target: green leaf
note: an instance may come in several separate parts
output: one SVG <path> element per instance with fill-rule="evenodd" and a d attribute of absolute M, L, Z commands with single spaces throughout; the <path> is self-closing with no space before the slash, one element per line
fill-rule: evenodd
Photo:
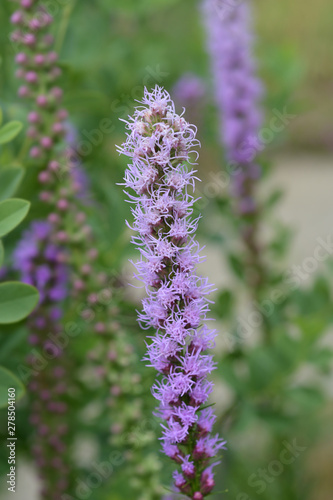
<path fill-rule="evenodd" d="M 18 347 L 26 344 L 27 331 L 23 323 L 19 325 L 15 324 L 7 325 L 1 328 L 2 332 L 0 339 L 1 346 L 0 357 L 0 365 L 3 361 L 5 363 L 9 358 L 13 350 Z"/>
<path fill-rule="evenodd" d="M 24 385 L 22 383 L 13 373 L 4 367 L 0 365 L 0 408 L 7 407 L 8 403 L 8 388 L 15 388 L 15 401 L 17 402 L 24 395 L 25 391 Z"/>
<path fill-rule="evenodd" d="M 21 167 L 11 167 L 4 170 L 0 172 L 0 202 L 12 196 L 16 191 L 23 177 L 24 172 Z"/>
<path fill-rule="evenodd" d="M 275 207 L 278 202 L 280 202 L 284 194 L 283 190 L 279 189 L 277 189 L 272 192 L 264 203 L 265 208 L 268 209 Z"/>
<path fill-rule="evenodd" d="M 3 115 L 2 109 L 0 107 L 0 127 L 2 125 Z"/>
<path fill-rule="evenodd" d="M 39 298 L 39 294 L 36 288 L 29 285 L 17 282 L 7 282 L 0 285 L 0 324 L 8 324 L 20 321 L 30 314 L 37 305 Z"/>
<path fill-rule="evenodd" d="M 24 200 L 20 199 L 11 199 L 0 202 L 0 238 L 2 237 L 11 231 L 24 219 L 28 212 L 30 207 L 30 203 Z"/>
<path fill-rule="evenodd" d="M 241 261 L 236 255 L 231 254 L 228 256 L 228 260 L 230 265 L 236 276 L 242 280 L 244 279 L 245 272 L 243 263 Z"/>
<path fill-rule="evenodd" d="M 21 122 L 15 121 L 10 121 L 0 129 L 0 144 L 4 144 L 9 142 L 15 138 L 19 133 L 21 130 L 23 126 Z"/>
<path fill-rule="evenodd" d="M 219 318 L 223 318 L 230 317 L 234 304 L 234 298 L 231 291 L 229 290 L 223 290 L 218 296 L 218 297 L 214 306 L 214 310 L 218 316 Z"/>
<path fill-rule="evenodd" d="M 4 249 L 1 239 L 0 241 L 0 267 L 2 266 L 4 259 Z"/>

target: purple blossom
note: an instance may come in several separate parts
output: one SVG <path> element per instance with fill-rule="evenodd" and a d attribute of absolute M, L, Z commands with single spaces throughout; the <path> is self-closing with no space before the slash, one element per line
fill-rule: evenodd
<path fill-rule="evenodd" d="M 118 150 L 131 159 L 125 174 L 125 187 L 135 193 L 126 192 L 132 205 L 133 229 L 137 234 L 131 238 L 140 251 L 140 259 L 136 264 L 136 277 L 144 283 L 147 296 L 142 302 L 143 308 L 138 320 L 144 330 L 153 327 L 157 333 L 148 344 L 148 351 L 145 359 L 160 373 L 152 389 L 153 396 L 160 402 L 157 413 L 163 420 L 163 451 L 177 463 L 182 462 L 183 475 L 177 471 L 174 476 L 175 486 L 183 493 L 193 498 L 197 490 L 203 465 L 208 466 L 210 460 L 225 443 L 218 438 L 209 436 L 214 419 L 211 410 L 209 412 L 201 407 L 207 400 L 213 386 L 207 377 L 215 367 L 211 356 L 205 350 L 214 346 L 215 333 L 202 324 L 206 320 L 209 310 L 207 296 L 212 289 L 207 280 L 196 275 L 196 266 L 201 259 L 198 246 L 194 238 L 198 220 L 192 217 L 194 201 L 195 170 L 191 168 L 197 157 L 196 129 L 181 116 L 177 115 L 169 94 L 158 86 L 150 92 L 145 89 L 142 106 L 138 106 L 133 116 L 126 122 L 127 140 Z M 204 432 L 205 440 L 198 453 L 196 446 Z"/>
<path fill-rule="evenodd" d="M 250 6 L 248 2 L 241 2 L 227 8 L 222 0 L 204 0 L 204 10 L 207 28 L 208 48 L 210 54 L 215 86 L 215 94 L 221 121 L 221 140 L 224 145 L 228 161 L 239 166 L 234 176 L 233 187 L 234 194 L 239 201 L 238 209 L 241 214 L 248 215 L 253 214 L 256 210 L 256 204 L 253 198 L 252 186 L 260 171 L 255 159 L 257 152 L 262 149 L 258 136 L 263 122 L 263 114 L 259 102 L 263 92 L 262 84 L 256 75 L 256 65 L 253 55 L 253 39 Z"/>
<path fill-rule="evenodd" d="M 21 272 L 21 280 L 26 283 L 36 286 L 40 293 L 40 304 L 48 302 L 57 302 L 66 298 L 68 291 L 68 270 L 66 265 L 62 262 L 63 250 L 53 245 L 48 244 L 52 231 L 52 227 L 48 222 L 40 221 L 34 221 L 24 233 L 16 249 L 13 254 L 14 264 L 14 268 Z"/>
<path fill-rule="evenodd" d="M 190 73 L 185 73 L 176 83 L 173 88 L 173 93 L 175 97 L 175 100 L 184 105 L 190 105 L 200 100 L 204 97 L 206 91 L 205 86 L 201 78 L 194 74 Z"/>

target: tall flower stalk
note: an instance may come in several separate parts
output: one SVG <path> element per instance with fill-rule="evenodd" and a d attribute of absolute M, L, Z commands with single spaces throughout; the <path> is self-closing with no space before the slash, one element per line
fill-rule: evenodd
<path fill-rule="evenodd" d="M 44 221 L 34 221 L 24 234 L 18 246 L 13 255 L 16 269 L 21 273 L 21 278 L 23 282 L 36 286 L 40 294 L 39 306 L 28 319 L 28 324 L 30 333 L 28 341 L 33 348 L 28 358 L 29 367 L 21 374 L 25 380 L 29 380 L 28 386 L 33 397 L 30 421 L 36 430 L 32 449 L 43 485 L 42 492 L 43 498 L 50 498 L 59 499 L 64 491 L 69 487 L 70 477 L 70 463 L 68 451 L 68 406 L 66 398 L 69 382 L 67 374 L 69 368 L 69 360 L 64 354 L 60 340 L 62 331 L 59 321 L 63 314 L 62 308 L 58 304 L 68 296 L 68 270 L 64 260 L 65 255 L 63 250 L 50 242 L 49 237 L 52 229 L 49 223 Z M 37 350 L 43 353 L 42 359 L 37 356 Z"/>
<path fill-rule="evenodd" d="M 211 434 L 215 417 L 211 406 L 205 406 L 214 384 L 206 378 L 215 367 L 212 356 L 206 351 L 214 346 L 215 331 L 203 324 L 209 311 L 209 301 L 207 297 L 212 288 L 205 279 L 197 275 L 196 267 L 201 260 L 198 244 L 195 239 L 198 220 L 192 217 L 195 199 L 190 193 L 195 187 L 195 171 L 190 167 L 197 155 L 196 148 L 199 144 L 196 138 L 196 129 L 175 112 L 174 104 L 166 91 L 156 86 L 151 92 L 145 89 L 142 105 L 137 107 L 135 113 L 126 123 L 127 139 L 118 151 L 132 159 L 125 174 L 125 186 L 135 193 L 127 193 L 131 203 L 134 220 L 133 230 L 138 234 L 132 238 L 142 257 L 136 264 L 137 278 L 143 282 L 147 295 L 143 302 L 143 310 L 139 315 L 139 321 L 143 329 L 153 328 L 157 333 L 149 338 L 146 361 L 159 372 L 152 390 L 153 395 L 159 402 L 157 414 L 164 421 L 162 443 L 164 453 L 180 465 L 174 474 L 175 487 L 182 493 L 195 500 L 201 500 L 215 488 L 211 461 L 226 444 L 216 435 Z"/>
<path fill-rule="evenodd" d="M 204 9 L 208 41 L 208 49 L 210 54 L 215 86 L 215 95 L 220 119 L 221 141 L 225 149 L 226 157 L 232 168 L 232 180 L 231 184 L 235 211 L 241 222 L 241 235 L 247 251 L 247 278 L 251 288 L 257 290 L 261 288 L 265 280 L 265 269 L 260 255 L 261 249 L 258 236 L 260 217 L 260 208 L 256 199 L 256 185 L 261 172 L 256 160 L 256 155 L 260 147 L 259 133 L 263 123 L 263 116 L 260 101 L 263 91 L 262 85 L 256 74 L 256 65 L 253 54 L 253 40 L 250 4 L 249 0 L 239 2 L 235 5 L 226 5 L 223 0 L 204 0 Z"/>
<path fill-rule="evenodd" d="M 37 434 L 34 452 L 43 485 L 42 495 L 46 499 L 60 499 L 64 493 L 71 491 L 69 469 L 64 470 L 58 465 L 64 461 L 68 462 L 69 443 L 65 447 L 58 443 L 56 430 L 59 426 L 59 432 L 68 432 L 67 427 L 56 425 L 60 418 L 56 408 L 62 409 L 66 420 L 68 390 L 76 376 L 69 362 L 71 350 L 63 336 L 62 313 L 65 296 L 56 293 L 55 279 L 59 274 L 59 266 L 66 266 L 66 293 L 71 299 L 70 309 L 74 314 L 74 323 L 85 333 L 94 337 L 94 347 L 86 354 L 90 361 L 84 360 L 86 370 L 93 363 L 95 375 L 102 386 L 108 389 L 103 406 L 112 416 L 109 429 L 113 445 L 118 447 L 123 433 L 130 433 L 142 412 L 140 401 L 140 378 L 134 369 L 136 359 L 128 339 L 117 322 L 119 312 L 116 305 L 114 286 L 97 261 L 98 256 L 92 228 L 88 222 L 86 200 L 89 193 L 72 137 L 68 132 L 68 114 L 62 105 L 63 90 L 55 83 L 61 75 L 57 54 L 54 50 L 54 40 L 50 33 L 53 21 L 40 0 L 21 0 L 19 9 L 12 15 L 11 20 L 16 27 L 11 39 L 20 50 L 15 57 L 19 67 L 15 75 L 23 82 L 17 94 L 29 104 L 27 141 L 30 157 L 38 167 L 39 199 L 43 203 L 46 220 L 32 223 L 19 245 L 15 255 L 15 266 L 25 281 L 35 283 L 46 295 L 28 324 L 30 332 L 29 341 L 34 349 L 52 348 L 57 350 L 56 360 L 47 365 L 43 371 L 32 379 L 29 385 L 33 397 L 31 421 Z M 155 477 L 159 462 L 154 458 L 152 467 L 151 461 L 139 461 L 144 480 L 137 480 L 137 487 L 146 491 L 146 498 L 159 498 Z M 139 464 L 134 452 L 130 461 L 132 472 Z M 32 366 L 35 360 L 30 355 L 29 362 Z M 72 318 L 71 313 L 66 312 L 66 318 Z M 128 447 L 135 446 L 129 441 Z M 146 487 L 145 480 L 151 487 Z"/>

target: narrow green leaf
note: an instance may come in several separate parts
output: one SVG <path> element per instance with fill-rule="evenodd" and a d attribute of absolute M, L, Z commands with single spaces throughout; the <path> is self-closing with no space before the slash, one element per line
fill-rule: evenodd
<path fill-rule="evenodd" d="M 0 129 L 0 144 L 4 144 L 9 142 L 15 138 L 19 133 L 21 130 L 23 126 L 21 122 L 16 121 L 13 121 L 9 122 Z"/>
<path fill-rule="evenodd" d="M 21 167 L 11 167 L 4 170 L 0 172 L 0 202 L 12 196 L 16 191 L 23 177 L 24 172 Z"/>
<path fill-rule="evenodd" d="M 24 395 L 25 391 L 24 385 L 22 383 L 13 373 L 6 368 L 0 365 L 0 408 L 4 408 L 7 407 L 9 394 L 8 389 L 15 389 L 15 402 L 17 402 Z M 11 396 L 14 392 L 10 391 Z"/>
<path fill-rule="evenodd" d="M 20 199 L 11 199 L 0 202 L 0 238 L 2 237 L 11 231 L 24 219 L 28 212 L 30 207 L 30 203 L 24 200 Z"/>
<path fill-rule="evenodd" d="M 2 125 L 3 115 L 2 109 L 0 107 L 0 127 Z"/>
<path fill-rule="evenodd" d="M 231 315 L 234 303 L 234 298 L 231 291 L 229 290 L 224 290 L 219 294 L 214 306 L 213 305 L 214 312 L 215 310 L 217 315 L 218 313 L 218 317 L 223 318 L 229 317 Z"/>
<path fill-rule="evenodd" d="M 12 351 L 20 345 L 22 345 L 26 342 L 27 332 L 26 328 L 22 322 L 20 325 L 15 324 L 7 325 L 0 338 L 1 347 L 0 354 L 0 364 L 4 363 L 8 360 L 11 355 Z M 1 329 L 4 330 L 4 328 Z"/>
<path fill-rule="evenodd" d="M 0 267 L 2 266 L 4 259 L 4 249 L 2 241 L 0 239 Z"/>
<path fill-rule="evenodd" d="M 230 263 L 231 268 L 237 277 L 242 280 L 243 279 L 244 279 L 245 272 L 243 263 L 242 262 L 236 255 L 230 254 L 228 257 L 229 265 Z"/>
<path fill-rule="evenodd" d="M 8 324 L 20 321 L 30 314 L 36 306 L 38 302 L 39 296 L 37 289 L 29 285 L 17 282 L 7 282 L 0 285 L 0 324 Z"/>

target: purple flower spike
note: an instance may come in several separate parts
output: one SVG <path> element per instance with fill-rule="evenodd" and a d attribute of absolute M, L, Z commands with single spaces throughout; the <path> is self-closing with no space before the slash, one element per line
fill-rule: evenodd
<path fill-rule="evenodd" d="M 55 247 L 51 247 L 47 242 L 52 231 L 52 226 L 48 223 L 44 221 L 34 221 L 24 233 L 22 238 L 14 252 L 13 256 L 14 260 L 14 268 L 21 272 L 21 280 L 29 284 L 32 284 L 37 287 L 40 293 L 40 304 L 48 302 L 64 300 L 68 293 L 68 270 L 66 265 L 57 261 L 62 249 Z M 38 316 L 38 309 L 34 314 Z M 41 260 L 45 263 L 39 264 Z"/>
<path fill-rule="evenodd" d="M 262 84 L 256 75 L 256 66 L 253 55 L 253 42 L 251 13 L 249 2 L 241 2 L 236 5 L 227 5 L 223 0 L 204 0 L 204 10 L 207 28 L 208 48 L 210 54 L 215 86 L 215 95 L 220 115 L 221 127 L 221 139 L 226 151 L 228 161 L 238 164 L 240 168 L 234 178 L 233 187 L 234 195 L 239 202 L 238 209 L 242 215 L 248 215 L 256 212 L 256 204 L 253 198 L 253 172 L 258 170 L 258 166 L 254 164 L 255 156 L 262 148 L 258 137 L 263 121 L 263 115 L 260 102 L 263 92 Z"/>
<path fill-rule="evenodd" d="M 212 290 L 206 279 L 197 276 L 196 267 L 200 259 L 195 235 L 198 219 L 192 219 L 194 199 L 190 192 L 194 190 L 195 172 L 191 167 L 197 156 L 196 147 L 200 145 L 196 138 L 196 128 L 175 112 L 174 104 L 168 93 L 157 86 L 150 92 L 145 89 L 143 101 L 126 124 L 128 131 L 126 141 L 118 150 L 132 160 L 125 174 L 125 186 L 135 192 L 127 195 L 133 205 L 132 211 L 134 218 L 133 230 L 137 232 L 132 241 L 139 249 L 142 258 L 136 263 L 137 277 L 146 287 L 147 297 L 143 301 L 143 311 L 139 315 L 139 322 L 145 330 L 152 326 L 158 332 L 149 344 L 146 359 L 160 373 L 152 390 L 154 397 L 159 401 L 158 416 L 165 420 L 162 439 L 164 452 L 182 467 L 174 474 L 175 486 L 192 499 L 198 491 L 198 485 L 202 484 L 202 498 L 206 495 L 207 487 L 201 480 L 202 473 L 209 466 L 210 460 L 226 444 L 217 437 L 210 437 L 210 432 L 214 421 L 213 412 L 203 408 L 212 389 L 212 383 L 205 380 L 215 367 L 212 356 L 206 353 L 206 349 L 214 345 L 215 332 L 202 325 L 209 311 L 207 295 Z M 201 448 L 198 455 L 197 442 Z"/>

